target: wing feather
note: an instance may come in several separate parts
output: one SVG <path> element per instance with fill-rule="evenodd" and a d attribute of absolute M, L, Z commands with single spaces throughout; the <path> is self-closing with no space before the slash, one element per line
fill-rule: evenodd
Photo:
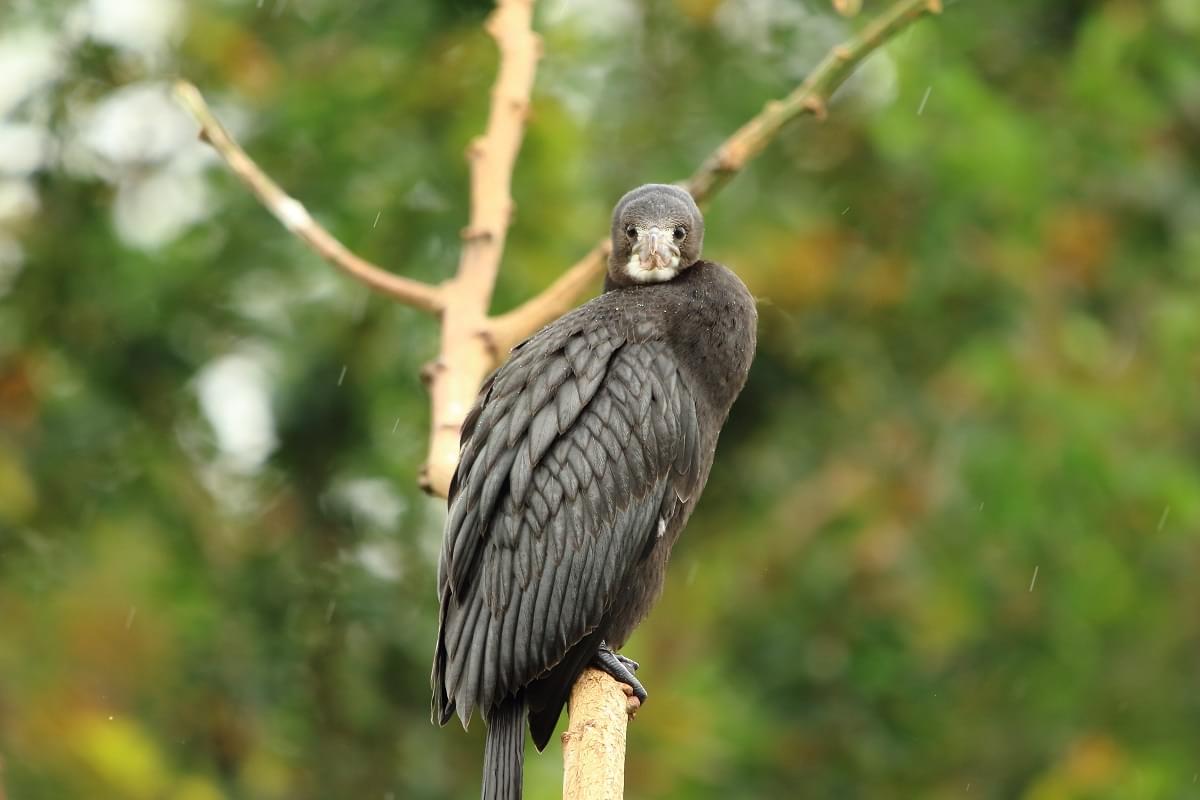
<path fill-rule="evenodd" d="M 443 609 L 434 673 L 436 717 L 444 721 L 456 711 L 466 723 L 476 706 L 487 708 L 556 665 L 572 646 L 593 632 L 613 603 L 624 575 L 651 549 L 660 532 L 659 520 L 670 517 L 682 498 L 694 492 L 699 470 L 699 434 L 695 403 L 662 341 L 556 324 L 529 340 L 489 379 L 465 426 L 460 463 L 453 482 L 439 580 Z"/>

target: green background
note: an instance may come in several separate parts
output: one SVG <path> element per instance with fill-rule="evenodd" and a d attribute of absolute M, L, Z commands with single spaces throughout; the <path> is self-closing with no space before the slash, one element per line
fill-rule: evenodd
<path fill-rule="evenodd" d="M 653 697 L 630 729 L 626 795 L 632 798 L 1200 798 L 1200 39 L 1200 5 L 1191 0 L 958 2 L 879 52 L 838 96 L 827 121 L 795 123 L 711 203 L 705 253 L 736 268 L 760 301 L 759 358 L 724 433 L 706 495 L 677 549 L 663 601 L 628 646 Z M 202 146 L 165 91 L 177 74 L 196 81 L 259 163 L 352 249 L 394 271 L 436 283 L 452 274 L 467 206 L 464 146 L 483 126 L 496 61 L 482 2 L 294 0 L 12 0 L 0 10 L 0 689 L 0 782 L 9 798 L 463 798 L 476 796 L 483 731 L 430 726 L 428 676 L 436 623 L 434 573 L 444 508 L 415 489 L 429 416 L 418 369 L 437 349 L 434 323 L 339 276 L 285 231 Z M 614 199 L 640 182 L 681 180 L 736 126 L 796 84 L 824 52 L 883 6 L 868 0 L 860 18 L 842 20 L 821 0 L 544 1 L 535 22 L 546 44 L 513 191 L 518 206 L 493 308 L 504 311 L 540 290 L 605 232 Z M 526 761 L 529 798 L 557 797 L 561 764 L 558 744 Z"/>

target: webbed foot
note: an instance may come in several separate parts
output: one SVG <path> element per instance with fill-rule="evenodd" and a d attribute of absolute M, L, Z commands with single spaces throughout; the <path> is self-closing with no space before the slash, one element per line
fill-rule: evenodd
<path fill-rule="evenodd" d="M 629 686 L 640 703 L 644 703 L 648 696 L 644 687 L 633 674 L 640 666 L 637 662 L 613 651 L 606 642 L 601 642 L 600 646 L 592 661 L 592 665 L 609 675 L 619 682 Z"/>

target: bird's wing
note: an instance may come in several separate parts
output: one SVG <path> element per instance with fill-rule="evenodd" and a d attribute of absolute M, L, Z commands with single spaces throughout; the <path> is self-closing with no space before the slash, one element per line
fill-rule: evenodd
<path fill-rule="evenodd" d="M 485 708 L 554 666 L 570 648 L 599 625 L 624 574 L 650 551 L 682 504 L 699 489 L 702 456 L 696 405 L 665 343 L 581 328 L 547 331 L 531 340 L 490 378 L 465 426 L 460 463 L 450 492 L 450 508 L 439 571 L 441 623 L 434 667 L 435 715 L 443 724 L 456 710 L 466 723 L 475 705 Z"/>

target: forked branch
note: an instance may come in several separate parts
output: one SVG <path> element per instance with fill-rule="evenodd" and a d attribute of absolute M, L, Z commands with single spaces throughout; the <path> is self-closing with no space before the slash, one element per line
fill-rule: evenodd
<path fill-rule="evenodd" d="M 523 138 L 537 62 L 541 51 L 540 39 L 532 30 L 533 0 L 500 0 L 485 26 L 499 47 L 500 61 L 485 132 L 468 146 L 467 155 L 470 163 L 471 209 L 456 277 L 449 284 L 442 324 L 440 353 L 426 373 L 433 403 L 429 454 L 421 475 L 421 484 L 429 492 L 445 497 L 458 460 L 460 428 L 486 375 L 508 350 L 496 348 L 487 315 L 513 209 L 510 186 L 515 161 Z"/>

